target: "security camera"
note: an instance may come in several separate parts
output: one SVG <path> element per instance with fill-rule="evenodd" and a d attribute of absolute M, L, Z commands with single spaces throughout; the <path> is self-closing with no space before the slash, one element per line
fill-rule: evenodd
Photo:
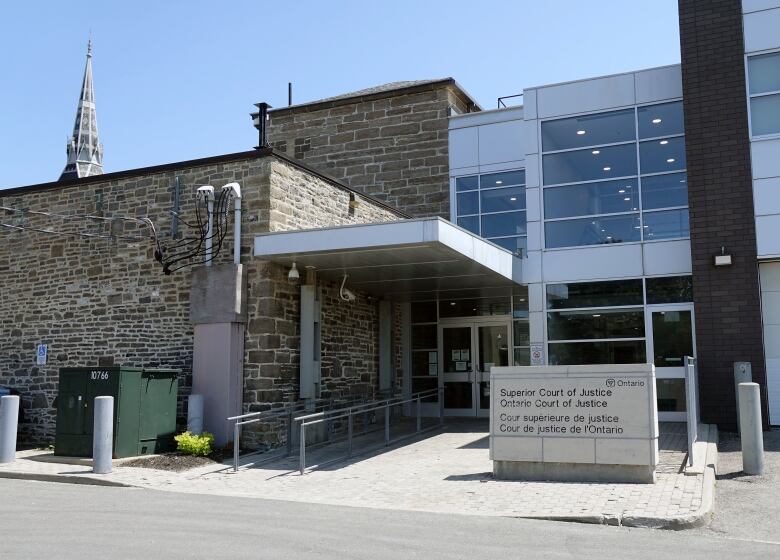
<path fill-rule="evenodd" d="M 350 302 L 355 301 L 356 297 L 356 295 L 350 290 L 345 288 L 342 292 L 342 298 L 346 301 Z"/>

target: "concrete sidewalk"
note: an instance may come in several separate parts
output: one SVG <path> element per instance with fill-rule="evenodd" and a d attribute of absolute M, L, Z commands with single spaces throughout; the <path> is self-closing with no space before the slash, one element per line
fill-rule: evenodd
<path fill-rule="evenodd" d="M 716 430 L 705 426 L 700 429 L 701 451 L 696 453 L 698 465 L 687 474 L 683 470 L 685 451 L 684 425 L 666 425 L 662 431 L 661 456 L 656 485 L 630 484 L 524 482 L 497 481 L 492 478 L 486 424 L 453 422 L 442 432 L 337 463 L 301 476 L 297 471 L 297 457 L 279 460 L 260 467 L 242 467 L 236 474 L 226 465 L 211 465 L 180 473 L 119 466 L 110 475 L 94 475 L 89 466 L 36 461 L 23 454 L 12 464 L 0 465 L 0 477 L 139 487 L 169 491 L 401 510 L 562 520 L 617 525 L 679 529 L 703 525 L 709 521 L 713 505 L 714 465 L 717 455 Z"/>

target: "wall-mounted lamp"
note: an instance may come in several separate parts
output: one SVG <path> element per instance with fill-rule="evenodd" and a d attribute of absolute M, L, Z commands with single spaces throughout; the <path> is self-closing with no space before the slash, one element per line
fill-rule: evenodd
<path fill-rule="evenodd" d="M 300 275 L 295 262 L 293 262 L 291 267 L 288 273 L 288 280 L 293 281 L 297 281 L 300 277 Z"/>
<path fill-rule="evenodd" d="M 714 257 L 714 262 L 715 266 L 728 266 L 732 265 L 732 256 L 726 254 L 724 245 L 721 248 L 721 254 Z"/>
<path fill-rule="evenodd" d="M 360 200 L 355 193 L 350 193 L 349 198 L 349 208 L 352 209 L 356 209 L 360 204 Z"/>

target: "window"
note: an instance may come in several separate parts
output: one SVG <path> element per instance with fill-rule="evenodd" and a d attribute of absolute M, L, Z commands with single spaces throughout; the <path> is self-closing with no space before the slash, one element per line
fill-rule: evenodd
<path fill-rule="evenodd" d="M 520 366 L 526 366 L 530 365 L 530 329 L 529 318 L 528 295 L 527 287 L 518 287 L 513 291 L 512 302 L 513 330 L 513 365 Z"/>
<path fill-rule="evenodd" d="M 412 302 L 411 307 L 411 382 L 413 393 L 435 389 L 438 387 L 438 367 L 437 310 L 435 300 L 425 302 Z"/>
<path fill-rule="evenodd" d="M 693 289 L 691 276 L 679 276 L 675 277 L 646 278 L 646 290 L 647 304 L 682 303 L 693 302 L 693 296 L 692 291 Z"/>
<path fill-rule="evenodd" d="M 765 54 L 748 57 L 748 86 L 750 97 L 751 132 L 753 136 L 759 136 L 780 133 L 780 52 Z"/>
<path fill-rule="evenodd" d="M 644 305 L 643 282 L 640 278 L 630 280 L 546 285 L 548 354 L 550 365 L 570 365 L 594 363 L 642 363 L 646 360 L 645 347 Z"/>
<path fill-rule="evenodd" d="M 546 121 L 541 124 L 545 247 L 556 248 L 672 239 L 689 237 L 686 164 L 682 102 L 673 102 L 617 111 Z"/>
<path fill-rule="evenodd" d="M 457 225 L 485 238 L 498 245 L 520 256 L 526 253 L 527 244 L 526 221 L 525 170 L 512 171 L 460 177 L 455 179 L 456 221 Z"/>

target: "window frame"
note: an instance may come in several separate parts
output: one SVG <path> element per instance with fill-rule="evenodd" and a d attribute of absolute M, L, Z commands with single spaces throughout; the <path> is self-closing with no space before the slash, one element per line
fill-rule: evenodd
<path fill-rule="evenodd" d="M 771 96 L 773 95 L 780 96 L 780 90 L 751 94 L 749 81 L 750 77 L 749 72 L 749 58 L 771 54 L 776 54 L 780 53 L 780 48 L 774 49 L 770 49 L 748 53 L 745 53 L 744 58 L 745 84 L 745 89 L 748 118 L 749 138 L 759 140 L 768 140 L 780 138 L 780 131 L 766 134 L 754 134 L 753 129 L 753 123 L 751 103 L 753 98 Z"/>
<path fill-rule="evenodd" d="M 643 108 L 682 102 L 682 98 L 678 97 L 659 102 L 643 103 L 632 105 L 635 122 L 635 136 L 633 140 L 601 145 L 595 145 L 559 150 L 543 151 L 541 147 L 542 126 L 547 122 L 568 118 L 572 116 L 558 116 L 539 120 L 538 131 L 540 145 L 539 162 L 541 207 L 542 217 L 542 250 L 547 251 L 561 251 L 584 248 L 601 247 L 608 245 L 626 245 L 648 243 L 658 243 L 690 239 L 690 227 L 688 236 L 663 239 L 646 239 L 645 230 L 644 214 L 665 211 L 689 209 L 689 205 L 654 208 L 645 210 L 643 206 L 642 179 L 646 177 L 676 174 L 686 174 L 686 190 L 687 186 L 687 166 L 681 169 L 648 173 L 643 173 L 641 164 L 640 143 L 682 138 L 685 143 L 685 133 L 680 133 L 641 138 L 639 131 L 639 109 Z M 636 210 L 622 212 L 593 214 L 560 218 L 547 218 L 545 208 L 545 190 L 551 188 L 579 185 L 625 179 L 636 181 L 638 192 L 638 206 Z M 584 181 L 549 184 L 544 184 L 544 155 L 584 150 L 591 150 L 620 145 L 626 145 L 634 143 L 636 155 L 636 175 L 611 177 Z M 547 247 L 546 222 L 573 220 L 587 218 L 604 218 L 638 213 L 639 219 L 640 237 L 639 241 L 629 241 L 618 243 L 608 243 L 585 245 L 574 245 L 562 247 Z M 596 115 L 624 110 L 627 108 L 612 108 L 573 115 Z"/>

